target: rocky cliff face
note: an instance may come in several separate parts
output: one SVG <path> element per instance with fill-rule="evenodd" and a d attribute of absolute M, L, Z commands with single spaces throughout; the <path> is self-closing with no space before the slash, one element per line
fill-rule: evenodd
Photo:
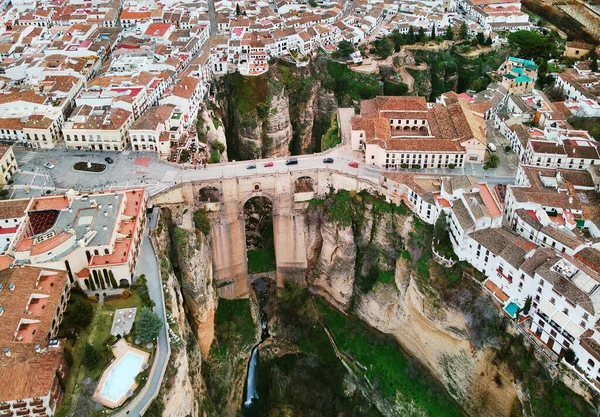
<path fill-rule="evenodd" d="M 224 111 L 223 119 L 230 152 L 229 159 L 242 159 L 265 158 L 275 156 L 280 157 L 292 154 L 309 153 L 319 149 L 320 138 L 329 126 L 331 118 L 337 107 L 333 93 L 324 90 L 314 68 L 291 68 L 277 64 L 271 67 L 270 73 L 256 77 L 243 77 L 236 73 L 225 78 L 220 87 L 220 104 Z"/>
<path fill-rule="evenodd" d="M 300 103 L 298 127 L 300 153 L 304 154 L 319 151 L 320 149 L 320 139 L 329 127 L 331 118 L 337 109 L 337 103 L 333 93 L 322 88 L 321 82 L 317 81 L 311 87 L 309 99 L 304 103 Z"/>
<path fill-rule="evenodd" d="M 339 308 L 361 319 L 374 328 L 393 336 L 407 353 L 422 362 L 464 409 L 469 416 L 510 416 L 516 396 L 516 392 L 509 377 L 490 363 L 490 351 L 472 349 L 468 321 L 464 313 L 447 305 L 440 308 L 439 301 L 423 293 L 415 281 L 413 267 L 394 250 L 399 238 L 406 246 L 415 232 L 411 216 L 394 214 L 374 210 L 373 206 L 366 205 L 365 211 L 355 216 L 351 225 L 337 223 L 330 218 L 323 207 L 309 208 L 309 249 L 310 269 L 309 284 L 312 291 L 323 296 Z M 375 264 L 379 270 L 388 269 L 391 259 L 395 260 L 391 268 L 394 272 L 394 279 L 392 283 L 375 282 L 369 291 L 360 290 L 361 282 Z"/>
<path fill-rule="evenodd" d="M 207 240 L 193 230 L 191 214 L 180 205 L 162 209 L 160 221 L 153 238 L 159 256 L 164 288 L 165 303 L 171 340 L 171 354 L 159 396 L 164 406 L 163 417 L 206 417 L 206 389 L 201 373 L 202 357 L 206 355 L 214 338 L 214 316 L 216 297 L 212 287 L 212 267 L 209 257 L 209 246 Z M 179 225 L 179 232 L 174 232 L 174 226 Z"/>

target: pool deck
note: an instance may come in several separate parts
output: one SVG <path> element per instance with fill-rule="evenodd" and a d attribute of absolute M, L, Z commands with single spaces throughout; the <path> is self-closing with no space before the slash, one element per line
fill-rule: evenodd
<path fill-rule="evenodd" d="M 148 362 L 150 355 L 149 353 L 133 347 L 128 344 L 124 339 L 121 339 L 111 348 L 115 358 L 104 371 L 93 396 L 94 401 L 100 403 L 106 407 L 111 408 L 116 408 L 122 405 L 127 399 L 127 395 L 125 392 L 116 402 L 102 395 L 102 391 L 108 377 L 113 369 L 119 363 L 123 356 L 130 352 L 142 357 L 143 359 L 142 365 Z M 134 382 L 129 389 L 132 391 L 137 387 L 137 383 Z M 141 367 L 139 371 L 140 373 L 143 369 Z"/>

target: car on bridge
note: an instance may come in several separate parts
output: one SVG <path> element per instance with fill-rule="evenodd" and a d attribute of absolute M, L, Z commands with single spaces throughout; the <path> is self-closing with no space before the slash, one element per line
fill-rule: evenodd
<path fill-rule="evenodd" d="M 246 167 L 246 169 L 256 169 L 256 164 L 248 164 Z"/>
<path fill-rule="evenodd" d="M 333 163 L 334 161 L 334 159 L 330 157 L 325 158 L 323 159 L 323 163 Z"/>
<path fill-rule="evenodd" d="M 273 167 L 274 165 L 275 164 L 271 161 L 267 161 L 269 162 L 265 162 L 263 166 L 266 167 Z"/>
<path fill-rule="evenodd" d="M 349 166 L 353 168 L 358 168 L 359 166 L 357 162 L 353 161 L 352 161 L 348 163 Z"/>

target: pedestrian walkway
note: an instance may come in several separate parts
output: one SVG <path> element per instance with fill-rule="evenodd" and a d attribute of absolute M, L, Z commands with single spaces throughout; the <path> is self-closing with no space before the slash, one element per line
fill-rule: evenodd
<path fill-rule="evenodd" d="M 179 171 L 170 170 L 166 172 L 160 181 L 160 182 L 164 183 L 168 183 L 173 181 L 176 176 L 178 172 Z"/>
<path fill-rule="evenodd" d="M 25 164 L 30 162 L 36 155 L 36 153 L 31 151 L 30 151 L 21 157 L 19 163 L 21 164 Z"/>
<path fill-rule="evenodd" d="M 123 150 L 121 154 L 121 155 L 125 156 L 129 155 L 132 151 L 131 152 L 131 148 L 129 148 L 124 150 Z"/>

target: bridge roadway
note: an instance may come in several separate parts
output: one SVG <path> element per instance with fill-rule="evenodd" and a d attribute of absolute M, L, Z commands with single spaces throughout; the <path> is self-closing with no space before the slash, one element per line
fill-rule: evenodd
<path fill-rule="evenodd" d="M 265 160 L 232 162 L 207 166 L 207 168 L 189 169 L 179 170 L 170 182 L 158 184 L 155 189 L 148 190 L 153 195 L 166 190 L 176 183 L 206 180 L 212 180 L 221 178 L 244 177 L 255 175 L 265 175 L 276 172 L 282 173 L 321 168 L 331 168 L 337 171 L 377 183 L 381 174 L 385 172 L 396 172 L 437 175 L 447 175 L 451 176 L 464 175 L 471 170 L 456 169 L 452 170 L 444 169 L 412 170 L 386 170 L 375 167 L 359 164 L 359 168 L 354 168 L 348 165 L 351 160 L 336 156 L 333 163 L 323 164 L 323 155 L 304 155 L 297 157 L 298 165 L 285 165 L 286 158 L 266 159 Z M 491 185 L 515 183 L 515 176 L 497 176 L 491 172 L 484 176 L 475 176 L 476 180 L 486 182 Z M 273 162 L 273 167 L 267 167 L 263 165 L 268 161 Z M 256 169 L 250 169 L 246 167 L 251 164 L 256 164 Z"/>

